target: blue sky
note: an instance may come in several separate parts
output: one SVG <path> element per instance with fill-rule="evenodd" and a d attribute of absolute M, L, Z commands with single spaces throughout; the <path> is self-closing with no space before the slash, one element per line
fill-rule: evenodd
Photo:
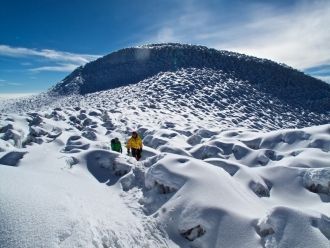
<path fill-rule="evenodd" d="M 209 47 L 234 51 L 269 59 L 286 64 L 322 79 L 330 83 L 330 0 L 280 0 L 274 1 L 246 0 L 210 0 L 206 1 L 188 0 L 137 0 L 133 1 L 123 0 L 119 1 L 103 0 L 0 0 L 0 93 L 23 93 L 44 91 L 62 79 L 78 66 L 121 48 L 156 42 L 180 42 L 205 45 Z"/>

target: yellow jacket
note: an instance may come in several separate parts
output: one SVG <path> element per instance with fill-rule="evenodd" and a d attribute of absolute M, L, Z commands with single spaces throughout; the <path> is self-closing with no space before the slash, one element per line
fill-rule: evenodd
<path fill-rule="evenodd" d="M 142 138 L 141 140 L 140 136 L 139 136 L 135 138 L 131 137 L 128 141 L 126 146 L 129 150 L 130 148 L 137 149 L 142 149 L 143 145 L 142 142 Z"/>

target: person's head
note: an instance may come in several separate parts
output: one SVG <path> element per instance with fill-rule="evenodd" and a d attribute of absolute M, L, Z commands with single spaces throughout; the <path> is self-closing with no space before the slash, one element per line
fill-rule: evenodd
<path fill-rule="evenodd" d="M 133 138 L 137 138 L 138 136 L 137 132 L 135 130 L 134 132 L 133 130 L 132 135 Z"/>
<path fill-rule="evenodd" d="M 119 138 L 116 137 L 114 140 L 117 142 L 119 142 Z"/>

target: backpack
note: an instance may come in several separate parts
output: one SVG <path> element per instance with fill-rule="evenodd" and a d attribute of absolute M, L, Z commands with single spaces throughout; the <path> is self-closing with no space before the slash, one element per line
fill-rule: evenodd
<path fill-rule="evenodd" d="M 122 152 L 121 144 L 119 140 L 117 138 L 117 141 L 115 137 L 114 139 L 111 140 L 111 148 L 113 151 Z"/>

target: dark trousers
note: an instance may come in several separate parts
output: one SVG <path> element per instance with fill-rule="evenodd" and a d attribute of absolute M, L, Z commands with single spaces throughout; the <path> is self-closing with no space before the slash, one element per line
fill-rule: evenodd
<path fill-rule="evenodd" d="M 140 160 L 141 156 L 141 150 L 143 149 L 137 149 L 133 148 L 131 149 L 132 151 L 132 156 L 136 158 L 136 160 Z"/>

